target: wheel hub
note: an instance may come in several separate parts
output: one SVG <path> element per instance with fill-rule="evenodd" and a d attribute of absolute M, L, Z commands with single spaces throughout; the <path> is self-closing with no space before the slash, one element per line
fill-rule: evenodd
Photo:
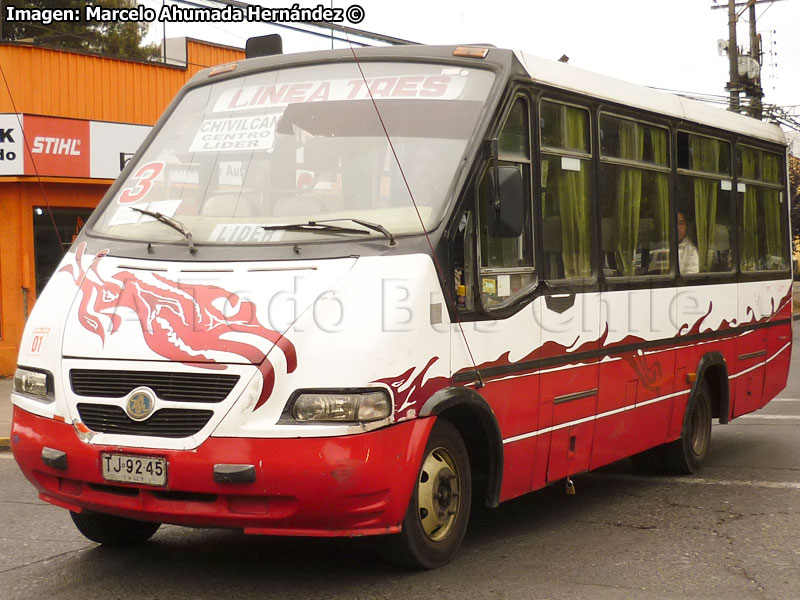
<path fill-rule="evenodd" d="M 451 454 L 444 448 L 436 448 L 427 455 L 422 467 L 418 489 L 418 498 L 419 516 L 423 531 L 431 540 L 439 541 L 447 537 L 454 525 L 460 506 L 461 483 L 455 461 Z"/>

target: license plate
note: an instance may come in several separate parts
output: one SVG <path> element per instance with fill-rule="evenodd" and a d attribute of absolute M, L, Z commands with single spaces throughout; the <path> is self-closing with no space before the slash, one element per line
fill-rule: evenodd
<path fill-rule="evenodd" d="M 155 486 L 165 486 L 167 479 L 167 463 L 166 458 L 135 455 L 113 454 L 108 453 L 101 456 L 103 478 L 109 481 L 144 484 Z"/>

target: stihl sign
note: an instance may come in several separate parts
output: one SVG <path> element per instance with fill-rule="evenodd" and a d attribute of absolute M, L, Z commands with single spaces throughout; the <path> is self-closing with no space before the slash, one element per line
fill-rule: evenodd
<path fill-rule="evenodd" d="M 96 178 L 113 179 L 117 177 L 128 159 L 133 155 L 150 130 L 149 126 L 59 118 L 30 115 L 0 114 L 0 175 L 31 175 L 82 178 Z"/>
<path fill-rule="evenodd" d="M 89 146 L 89 121 L 84 121 L 24 115 L 24 132 L 26 139 L 30 141 L 30 153 L 25 152 L 25 173 L 53 176 L 90 177 L 90 158 L 88 152 L 82 152 L 82 148 Z"/>
<path fill-rule="evenodd" d="M 64 138 L 39 136 L 34 139 L 31 150 L 33 154 L 47 154 L 58 155 L 81 156 L 81 151 L 80 149 L 82 140 L 78 138 Z"/>

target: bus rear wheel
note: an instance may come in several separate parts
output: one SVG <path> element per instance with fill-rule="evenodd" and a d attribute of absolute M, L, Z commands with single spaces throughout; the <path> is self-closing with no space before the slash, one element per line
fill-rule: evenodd
<path fill-rule="evenodd" d="M 88 539 L 100 544 L 112 546 L 121 546 L 132 545 L 144 542 L 154 535 L 160 527 L 160 523 L 147 522 L 134 520 L 116 516 L 86 511 L 79 513 L 70 511 L 71 518 L 79 531 Z"/>
<path fill-rule="evenodd" d="M 694 400 L 687 408 L 682 437 L 665 446 L 663 455 L 664 463 L 668 470 L 680 474 L 691 474 L 697 472 L 705 461 L 710 446 L 712 415 L 710 389 L 704 380 L 697 389 Z"/>
<path fill-rule="evenodd" d="M 467 451 L 461 436 L 452 424 L 440 419 L 434 426 L 427 444 L 422 463 L 403 523 L 402 533 L 386 538 L 387 557 L 393 562 L 410 568 L 431 569 L 448 563 L 456 554 L 465 534 L 470 512 L 471 484 L 471 473 Z"/>

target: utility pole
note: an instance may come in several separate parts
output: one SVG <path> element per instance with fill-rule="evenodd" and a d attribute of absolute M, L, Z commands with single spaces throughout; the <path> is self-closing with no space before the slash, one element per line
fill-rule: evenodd
<path fill-rule="evenodd" d="M 781 0 L 746 0 L 742 1 L 728 0 L 727 4 L 729 21 L 729 37 L 727 50 L 729 59 L 729 82 L 726 87 L 730 94 L 729 103 L 729 111 L 740 112 L 740 94 L 743 90 L 749 99 L 748 114 L 755 118 L 761 119 L 763 110 L 762 99 L 764 95 L 761 85 L 761 43 L 756 27 L 756 4 L 771 3 Z M 744 55 L 745 59 L 743 62 L 744 73 L 740 74 L 740 58 L 736 35 L 736 27 L 738 19 L 746 9 L 749 10 L 750 52 Z M 712 9 L 721 9 L 726 7 L 715 0 Z M 743 7 L 737 14 L 737 7 Z"/>
<path fill-rule="evenodd" d="M 729 30 L 728 57 L 729 55 L 729 82 L 727 88 L 730 94 L 729 105 L 729 110 L 735 112 L 739 112 L 740 108 L 739 103 L 739 95 L 740 89 L 738 71 L 738 50 L 736 34 L 736 28 L 737 20 L 735 0 L 728 0 Z"/>
<path fill-rule="evenodd" d="M 761 84 L 761 47 L 760 38 L 757 33 L 756 26 L 756 8 L 754 3 L 749 3 L 749 10 L 750 48 L 750 55 L 752 59 L 758 67 L 758 73 L 753 81 L 749 82 L 748 96 L 751 98 L 748 114 L 752 117 L 761 120 L 762 116 L 762 104 L 763 92 Z"/>

